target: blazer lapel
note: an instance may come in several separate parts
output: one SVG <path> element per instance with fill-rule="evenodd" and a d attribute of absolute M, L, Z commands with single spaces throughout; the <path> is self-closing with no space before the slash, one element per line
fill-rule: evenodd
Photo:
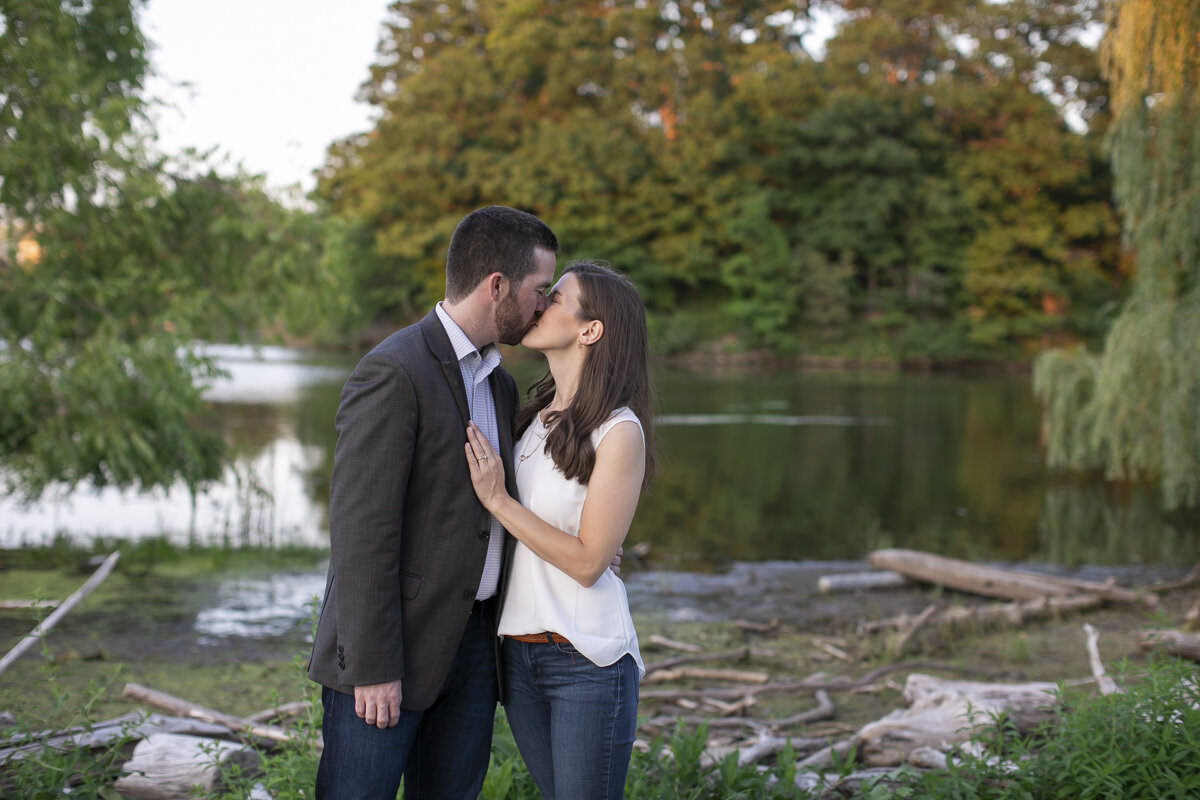
<path fill-rule="evenodd" d="M 435 358 L 439 361 L 443 374 L 450 386 L 458 408 L 464 431 L 471 417 L 467 402 L 465 388 L 459 363 L 444 327 L 435 310 L 431 310 L 420 323 L 428 345 Z"/>

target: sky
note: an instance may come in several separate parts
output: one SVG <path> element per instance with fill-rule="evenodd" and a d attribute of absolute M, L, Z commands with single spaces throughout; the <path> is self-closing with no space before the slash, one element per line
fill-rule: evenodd
<path fill-rule="evenodd" d="M 149 95 L 166 100 L 169 105 L 158 112 L 156 124 L 161 151 L 170 155 L 190 146 L 203 151 L 213 148 L 251 173 L 264 174 L 269 187 L 281 191 L 297 183 L 305 193 L 315 185 L 312 173 L 323 161 L 326 148 L 332 141 L 372 128 L 371 107 L 353 100 L 359 86 L 366 81 L 389 0 L 149 0 L 141 15 L 142 31 L 152 43 L 152 63 L 158 77 L 149 83 Z"/>

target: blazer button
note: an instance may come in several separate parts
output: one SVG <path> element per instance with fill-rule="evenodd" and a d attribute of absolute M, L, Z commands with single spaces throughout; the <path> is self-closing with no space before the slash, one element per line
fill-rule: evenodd
<path fill-rule="evenodd" d="M 479 539 L 483 541 L 487 541 L 490 537 L 490 530 L 482 530 L 479 534 Z"/>

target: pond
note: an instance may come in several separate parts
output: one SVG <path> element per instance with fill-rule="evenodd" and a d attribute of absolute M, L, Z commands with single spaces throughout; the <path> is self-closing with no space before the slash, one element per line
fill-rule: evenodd
<path fill-rule="evenodd" d="M 858 560 L 875 547 L 912 547 L 970 559 L 1072 566 L 1083 564 L 1186 566 L 1196 561 L 1200 544 L 1200 514 L 1163 515 L 1152 487 L 1107 484 L 1095 478 L 1056 475 L 1045 468 L 1039 441 L 1039 413 L 1026 376 L 975 377 L 886 373 L 730 372 L 703 374 L 660 369 L 658 373 L 660 470 L 651 492 L 643 498 L 627 543 L 647 542 L 654 566 L 697 571 L 720 570 L 736 562 Z M 229 375 L 207 391 L 211 420 L 237 455 L 222 481 L 193 499 L 183 487 L 149 494 L 87 489 L 57 493 L 28 508 L 0 498 L 0 547 L 35 546 L 63 533 L 73 539 L 166 537 L 181 545 L 328 546 L 328 485 L 334 436 L 332 423 L 342 383 L 357 357 L 273 347 L 258 349 L 222 346 L 211 349 Z M 505 362 L 524 388 L 540 371 L 537 361 L 521 351 L 505 349 Z"/>

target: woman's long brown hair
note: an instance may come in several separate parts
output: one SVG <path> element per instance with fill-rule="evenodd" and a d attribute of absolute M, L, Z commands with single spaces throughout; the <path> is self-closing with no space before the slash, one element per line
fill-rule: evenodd
<path fill-rule="evenodd" d="M 579 283 L 580 316 L 584 321 L 599 320 L 604 324 L 602 337 L 589 347 L 582 368 L 578 390 L 566 410 L 551 412 L 545 422 L 550 431 L 544 444 L 557 467 L 566 477 L 587 484 L 595 463 L 595 452 L 590 435 L 620 407 L 629 407 L 641 421 L 645 444 L 645 471 L 643 487 L 648 484 L 654 473 L 653 396 L 650 380 L 648 338 L 644 305 L 636 288 L 626 277 L 601 260 L 584 260 L 571 263 L 563 273 L 574 273 Z M 556 388 L 552 375 L 548 372 L 529 389 L 530 398 L 515 416 L 518 438 L 533 420 L 553 399 Z"/>

